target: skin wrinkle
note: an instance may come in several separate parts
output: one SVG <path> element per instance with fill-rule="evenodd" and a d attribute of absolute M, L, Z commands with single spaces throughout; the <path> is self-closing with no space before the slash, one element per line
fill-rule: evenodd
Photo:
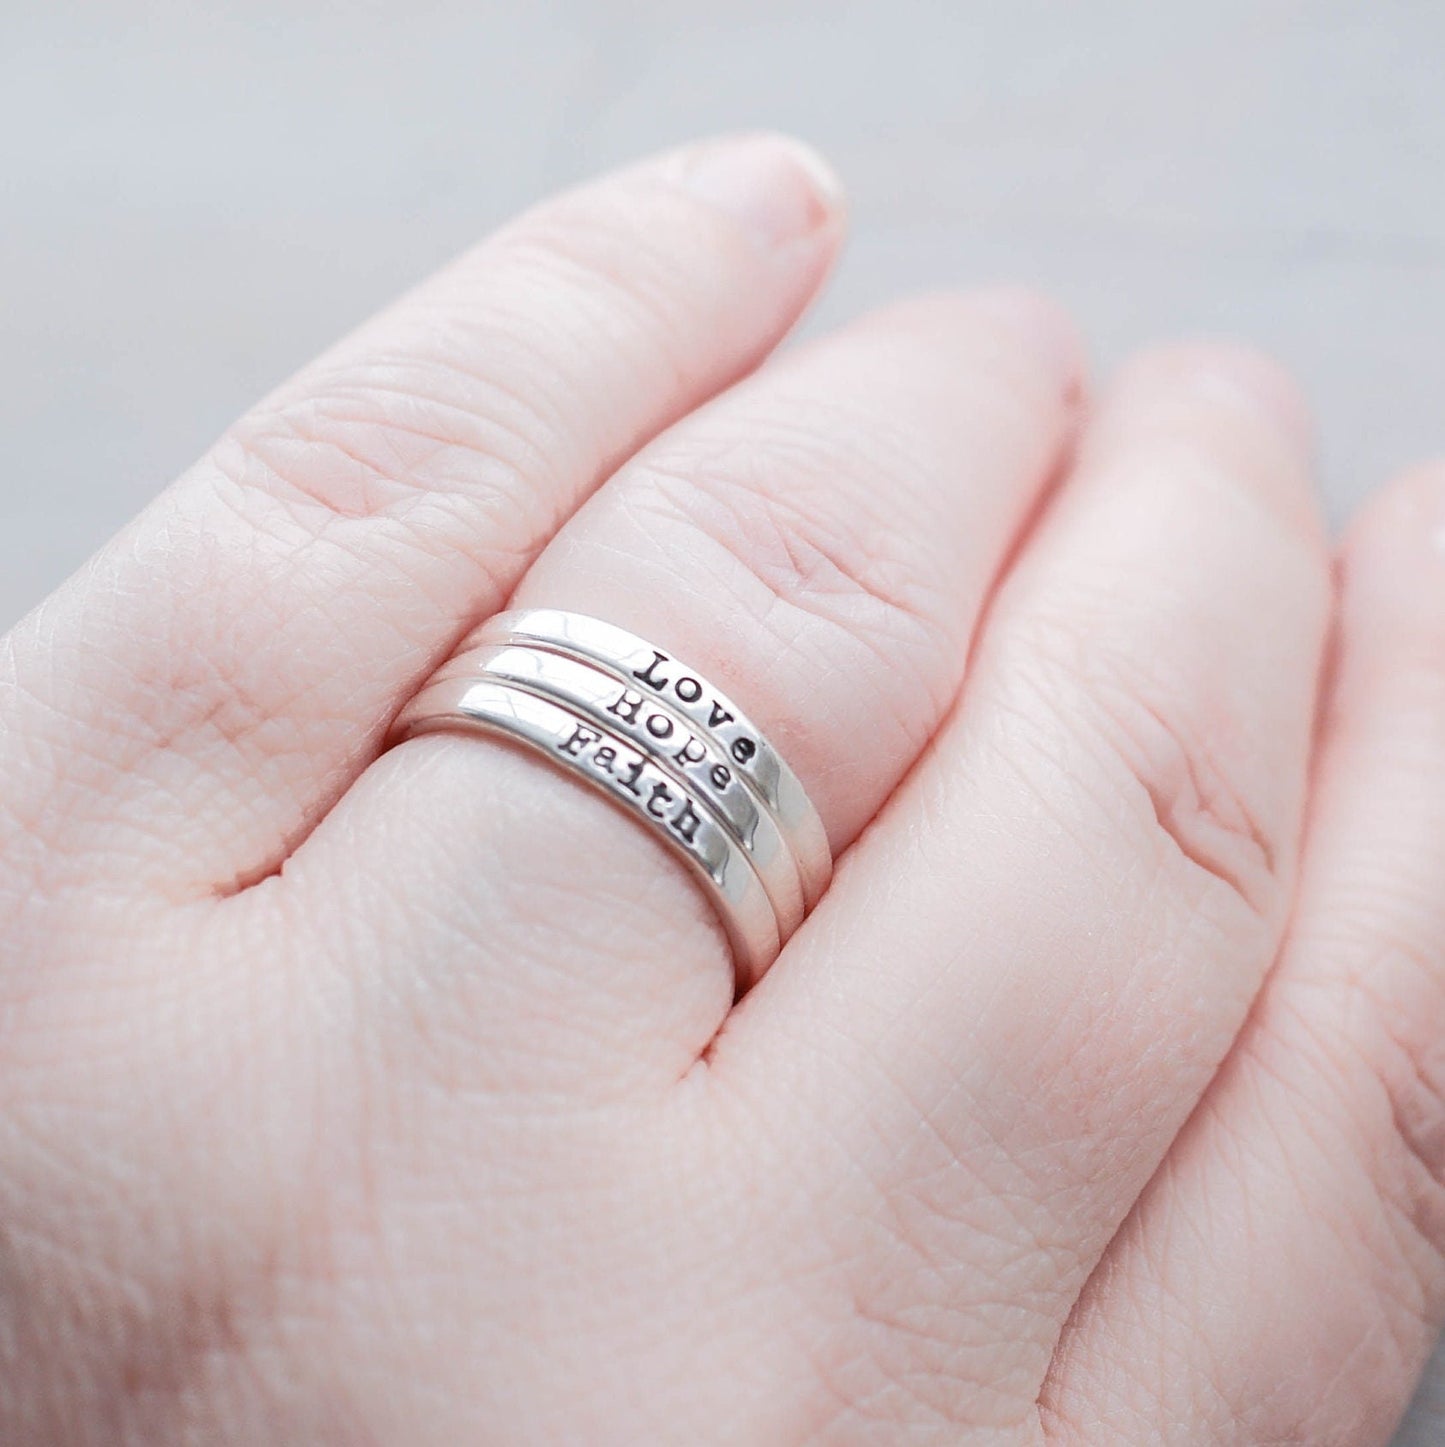
<path fill-rule="evenodd" d="M 493 511 L 507 511 L 505 504 L 470 494 L 449 508 L 442 497 L 418 486 L 400 516 L 394 508 L 347 517 L 323 505 L 315 532 L 295 553 L 313 571 L 318 564 L 313 552 L 325 542 L 334 546 L 337 556 L 357 564 L 384 538 L 387 545 L 404 549 L 394 562 L 375 559 L 375 567 L 396 569 L 398 580 L 427 589 L 427 574 L 406 571 L 412 560 L 464 566 L 466 597 L 499 602 L 513 570 L 519 569 L 546 522 L 528 523 L 515 549 L 494 553 L 466 546 L 464 525 Z M 239 488 L 259 488 L 266 497 L 275 497 L 289 514 L 296 511 L 285 499 L 288 472 L 281 458 L 266 456 L 275 449 L 258 434 L 243 444 L 237 439 L 214 455 L 213 464 L 220 477 Z M 296 470 L 303 473 L 336 444 L 313 435 L 296 438 L 303 464 Z M 510 473 L 508 483 L 498 485 L 498 499 L 508 491 L 527 494 L 532 484 Z M 447 587 L 437 591 L 438 615 L 445 614 L 452 592 Z M 370 466 L 341 449 L 348 461 L 370 474 Z M 527 509 L 519 507 L 508 521 L 523 520 Z M 248 476 L 258 470 L 264 476 L 259 481 Z M 447 523 L 444 529 L 434 527 L 436 520 Z"/>
<path fill-rule="evenodd" d="M 162 684 L 173 701 L 189 692 L 203 704 L 203 710 L 143 737 L 126 770 L 134 781 L 129 788 L 115 795 L 116 802 L 128 797 L 151 807 L 169 785 L 146 767 L 151 760 L 165 758 L 180 736 L 193 740 L 215 737 L 222 752 L 229 751 L 238 736 L 258 730 L 273 731 L 273 714 L 256 699 L 248 696 L 245 681 L 238 675 L 231 675 L 228 691 L 212 688 L 213 679 L 197 679 L 182 686 L 174 674 Z M 238 866 L 234 881 L 217 881 L 208 877 L 170 882 L 161 892 L 174 903 L 209 892 L 221 897 L 255 879 L 274 873 L 280 862 L 270 858 L 253 867 Z M 46 810 L 52 826 L 83 822 L 84 786 L 67 791 L 73 806 L 57 811 L 55 799 L 47 801 Z M 316 808 L 323 813 L 330 800 L 324 796 Z M 61 838 L 53 840 L 58 852 L 64 852 Z M 177 793 L 177 803 L 184 803 L 184 795 Z M 196 653 L 195 658 L 204 659 L 205 653 Z M 130 717 L 143 718 L 138 710 Z"/>
<path fill-rule="evenodd" d="M 890 614 L 897 612 L 924 624 L 930 619 L 886 585 L 878 549 L 865 550 L 843 530 L 833 534 L 817 510 L 780 500 L 768 505 L 759 498 L 734 499 L 723 488 L 709 488 L 704 501 L 697 484 L 673 476 L 657 482 L 677 520 L 690 524 L 722 546 L 780 601 L 832 623 L 825 600 L 837 599 L 845 605 L 876 601 Z"/>
<path fill-rule="evenodd" d="M 1440 1256 L 1445 1256 L 1445 1185 L 1442 1179 L 1441 1151 L 1438 1137 L 1440 1117 L 1445 1113 L 1445 1093 L 1421 1062 L 1418 1053 L 1397 1036 L 1392 1040 L 1409 1076 L 1403 1086 L 1386 1087 L 1391 1120 L 1398 1138 L 1405 1148 L 1407 1168 L 1413 1164 L 1419 1168 L 1417 1178 L 1410 1183 L 1409 1198 L 1401 1207 L 1420 1236 Z M 1422 1308 L 1418 1313 L 1418 1325 L 1427 1326 L 1430 1314 Z"/>
<path fill-rule="evenodd" d="M 991 753 L 991 759 L 1021 781 L 1047 817 L 1058 825 L 1075 846 L 1082 861 L 1096 861 L 1103 846 L 1101 839 L 1081 830 L 1078 822 L 1093 813 L 1096 819 L 1118 818 L 1121 803 L 1125 810 L 1124 819 L 1142 824 L 1148 813 L 1139 811 L 1128 793 L 1091 789 L 1083 790 L 1082 808 L 1059 806 L 1058 796 L 1063 789 L 1078 789 L 1082 777 L 1098 777 L 1099 770 L 1073 768 L 1045 754 L 1051 777 L 1042 780 L 1024 765 L 1021 746 L 1027 736 L 1017 728 L 1010 730 L 1014 749 Z M 1178 871 L 1171 866 L 1172 855 L 1143 847 L 1142 839 L 1133 838 L 1124 852 L 1124 859 L 1147 858 L 1153 860 L 1147 878 L 1131 882 L 1128 873 L 1116 873 L 1108 895 L 1117 901 L 1110 906 L 1111 915 L 1139 908 L 1158 913 L 1157 899 L 1177 897 L 1179 889 Z M 1112 993 L 1126 997 L 1132 984 L 1151 961 L 1183 952 L 1183 941 L 1175 950 L 1161 943 L 1155 950 L 1141 953 L 1129 979 L 1120 982 Z M 1209 914 L 1192 891 L 1181 909 L 1172 911 L 1184 930 L 1186 920 L 1196 934 L 1209 923 Z M 1056 735 L 1034 728 L 1033 716 L 1023 712 L 1029 728 L 1046 746 Z M 1059 1029 L 1066 1031 L 1073 1027 L 1061 1019 Z M 986 1009 L 993 1001 L 983 1001 L 979 1008 Z M 1071 1052 L 1064 1050 L 1061 1057 L 1067 1059 Z"/>
<path fill-rule="evenodd" d="M 1145 797 L 1157 827 L 1185 860 L 1222 882 L 1243 901 L 1250 913 L 1266 921 L 1282 893 L 1278 847 L 1266 837 L 1256 811 L 1247 805 L 1199 737 L 1182 733 L 1149 697 L 1176 692 L 1142 670 L 1137 660 L 1127 661 L 1096 648 L 1085 649 L 1076 624 L 1038 617 L 1030 620 L 1029 642 L 1032 665 L 1058 684 L 1041 683 L 1033 691 L 1056 718 L 1077 719 L 1094 710 L 1101 725 L 1089 733 L 1106 744 L 1111 758 L 1117 756 Z M 1164 754 L 1143 737 L 1131 714 L 1155 726 Z M 1210 848 L 1190 819 L 1197 816 L 1208 832 L 1220 835 L 1224 843 Z M 1238 852 L 1238 863 L 1227 857 Z"/>
<path fill-rule="evenodd" d="M 785 504 L 774 503 L 764 513 L 739 510 L 731 500 L 700 517 L 697 497 L 696 483 L 678 480 L 676 487 L 648 470 L 652 492 L 642 491 L 645 503 L 630 495 L 626 507 L 640 513 L 645 525 L 649 515 L 676 521 L 745 570 L 744 577 L 766 589 L 767 604 L 751 611 L 757 624 L 782 643 L 807 633 L 813 653 L 826 653 L 811 625 L 792 621 L 799 614 L 837 631 L 850 644 L 864 642 L 878 663 L 894 669 L 900 654 L 928 658 L 944 652 L 936 600 L 932 600 L 934 617 L 925 616 L 924 605 L 904 604 L 874 586 L 867 563 L 855 563 L 816 538 L 818 523 L 808 514 L 779 515 Z M 894 707 L 894 722 L 904 740 L 916 736 L 918 708 L 900 701 Z M 927 681 L 931 669 L 909 669 L 910 680 Z M 929 696 L 927 714 L 937 716 L 942 699 Z M 857 616 L 860 606 L 877 616 L 870 623 Z M 899 641 L 908 634 L 922 637 L 918 647 Z M 770 553 L 773 565 L 759 564 Z"/>
<path fill-rule="evenodd" d="M 1126 1412 L 1142 1433 L 1147 1425 L 1137 1407 L 1140 1400 L 1162 1407 L 1153 1383 L 1164 1378 L 1165 1366 L 1148 1360 L 1134 1367 L 1127 1355 L 1107 1348 L 1107 1343 L 1091 1342 L 1089 1350 L 1106 1358 L 1109 1369 L 1081 1400 L 1071 1404 L 1072 1422 L 1059 1403 L 1064 1392 L 1059 1383 L 1062 1361 L 1065 1371 L 1079 1371 L 1078 1353 L 1065 1354 L 1070 1341 L 1081 1334 L 1081 1317 L 1097 1323 L 1096 1336 L 1108 1337 L 1108 1318 L 1100 1318 L 1093 1301 L 1117 1273 L 1112 1249 L 1103 1255 L 1080 1294 L 1062 1332 L 1041 1391 L 1040 1413 L 1049 1430 L 1049 1441 L 1092 1443 L 1093 1435 L 1076 1423 L 1079 1414 L 1087 1413 L 1089 1421 L 1119 1425 L 1121 1412 Z M 1150 1302 L 1151 1312 L 1184 1327 L 1192 1325 L 1193 1301 L 1186 1305 L 1171 1293 L 1161 1274 L 1156 1272 L 1150 1283 L 1156 1295 Z M 1173 1239 L 1165 1243 L 1144 1241 L 1136 1255 L 1141 1272 L 1155 1259 L 1170 1259 L 1182 1253 Z M 1178 1166 L 1173 1154 L 1165 1156 L 1150 1187 L 1161 1194 L 1169 1191 Z M 1116 1318 L 1127 1310 L 1139 1316 L 1141 1291 L 1131 1298 L 1111 1298 Z M 1120 1227 L 1115 1240 L 1138 1236 L 1138 1214 L 1132 1211 Z M 1220 1419 L 1203 1414 L 1177 1426 L 1182 1430 Z M 1192 1226 L 1188 1218 L 1169 1217 L 1167 1225 L 1170 1229 Z M 1116 1382 L 1121 1372 L 1128 1382 L 1129 1396 L 1121 1393 Z M 1156 1342 L 1162 1339 L 1157 1330 L 1147 1339 Z"/>
<path fill-rule="evenodd" d="M 550 413 L 541 399 L 531 399 L 515 382 L 465 368 L 451 357 L 397 352 L 374 355 L 364 370 L 355 364 L 311 377 L 312 392 L 298 401 L 302 408 L 331 422 L 369 421 L 380 413 L 400 439 L 414 438 L 424 445 L 435 444 L 438 452 L 447 448 L 468 449 L 484 456 L 499 450 L 497 441 L 523 449 L 529 436 L 548 437 L 548 424 L 542 419 Z M 547 464 L 546 450 L 536 446 L 514 465 L 517 472 L 532 477 Z M 406 419 L 405 413 L 418 411 L 437 424 L 431 428 Z M 278 406 L 269 415 L 283 417 L 293 414 L 298 402 Z M 498 419 L 511 407 L 517 419 L 503 425 Z M 480 397 L 459 398 L 462 392 L 485 393 L 485 407 Z"/>
<path fill-rule="evenodd" d="M 940 508 L 922 492 L 896 485 L 897 480 L 938 472 L 937 460 L 893 418 L 872 407 L 862 419 L 866 424 L 852 449 L 839 443 L 859 430 L 859 407 L 841 397 L 819 398 L 817 390 L 837 372 L 837 383 L 852 393 L 859 386 L 841 362 L 849 356 L 840 339 L 776 360 L 761 378 L 739 388 L 726 407 L 717 404 L 701 411 L 686 435 L 662 436 L 638 458 L 643 474 L 731 509 L 743 520 L 755 509 L 785 511 L 808 524 L 827 525 L 849 541 L 846 551 L 859 567 L 877 566 L 868 548 L 858 541 L 881 521 L 896 520 L 898 534 L 906 539 L 924 519 L 937 520 Z M 865 506 L 868 514 L 856 521 L 826 513 L 835 507 L 841 478 L 842 495 Z"/>
<path fill-rule="evenodd" d="M 956 607 L 943 581 L 919 566 L 916 547 L 907 546 L 912 527 L 923 528 L 923 516 L 909 520 L 907 500 L 893 496 L 887 518 L 864 519 L 857 529 L 822 498 L 806 496 L 807 483 L 857 464 L 818 456 L 810 464 L 806 453 L 770 448 L 767 459 L 754 458 L 755 477 L 745 465 L 725 475 L 694 475 L 690 489 L 677 474 L 662 479 L 676 489 L 671 500 L 679 512 L 704 528 L 767 583 L 780 602 L 833 597 L 880 604 L 887 615 L 897 615 L 939 637 L 929 640 L 943 645 Z M 898 476 L 903 464 L 892 467 L 870 455 L 861 460 L 882 476 Z M 757 492 L 745 499 L 734 491 L 738 483 Z M 772 501 L 766 495 L 766 477 L 772 477 Z M 923 513 L 922 500 L 914 499 L 914 511 Z M 921 463 L 907 470 L 920 473 Z M 935 526 L 948 520 L 928 519 Z"/>
<path fill-rule="evenodd" d="M 1117 1423 L 1123 1410 L 1144 1429 L 1144 1416 L 1136 1411 L 1139 1401 L 1148 1402 L 1156 1413 L 1166 1407 L 1154 1384 L 1165 1379 L 1166 1365 L 1147 1363 L 1131 1369 L 1128 1356 L 1091 1340 L 1090 1353 L 1105 1352 L 1111 1370 L 1090 1392 L 1068 1409 L 1074 1413 L 1088 1413 L 1090 1420 Z M 1063 1332 L 1042 1390 L 1041 1410 L 1053 1433 L 1057 1432 L 1061 1441 L 1092 1442 L 1092 1437 L 1080 1428 L 1075 1435 L 1065 1431 L 1069 1421 L 1060 1406 L 1060 1363 L 1063 1359 L 1073 1371 L 1079 1372 L 1078 1351 L 1065 1356 L 1066 1346 L 1081 1333 L 1081 1315 L 1098 1323 L 1094 1336 L 1108 1336 L 1108 1318 L 1100 1318 L 1093 1304 L 1104 1285 L 1120 1278 L 1112 1249 L 1104 1255 L 1077 1301 Z M 1148 1284 L 1154 1292 L 1150 1312 L 1181 1328 L 1192 1327 L 1194 1300 L 1185 1303 L 1171 1291 L 1162 1271 L 1156 1269 Z M 1143 1240 L 1135 1254 L 1141 1274 L 1151 1260 L 1166 1261 L 1182 1254 L 1173 1238 L 1165 1242 Z M 1161 1194 L 1168 1192 L 1177 1173 L 1176 1156 L 1166 1156 L 1149 1188 Z M 1124 1308 L 1141 1314 L 1135 1303 L 1146 1293 L 1137 1289 L 1133 1299 L 1110 1296 L 1116 1319 Z M 1131 1212 L 1116 1236 L 1119 1241 L 1139 1236 L 1137 1212 Z M 1179 1431 L 1221 1419 L 1202 1413 L 1178 1424 Z M 1165 1225 L 1172 1230 L 1192 1228 L 1190 1218 L 1168 1217 Z M 1119 1371 L 1125 1374 L 1133 1400 L 1122 1396 L 1116 1384 Z M 1217 1399 L 1227 1421 L 1234 1417 L 1221 1396 Z M 1147 1339 L 1155 1342 L 1168 1339 L 1155 1329 Z M 1196 1234 L 1196 1245 L 1207 1240 L 1201 1232 Z"/>
<path fill-rule="evenodd" d="M 1174 787 L 1163 786 L 1153 774 L 1138 773 L 1138 778 L 1150 800 L 1158 825 L 1190 863 L 1229 886 L 1255 914 L 1268 915 L 1277 903 L 1277 851 L 1240 794 L 1231 789 L 1223 772 L 1216 767 L 1201 740 L 1183 737 L 1141 691 L 1127 697 L 1157 728 L 1172 756 L 1178 758 L 1184 775 Z M 1197 834 L 1196 819 L 1207 833 L 1222 834 L 1224 846 L 1214 848 Z M 1121 711 L 1104 706 L 1121 730 L 1132 732 Z M 1226 856 L 1241 851 L 1245 861 L 1237 864 Z"/>
<path fill-rule="evenodd" d="M 386 514 L 404 522 L 408 511 L 442 493 L 454 494 L 483 515 L 496 504 L 527 505 L 525 537 L 545 536 L 548 521 L 561 512 L 564 497 L 575 489 L 560 484 L 580 470 L 581 458 L 557 454 L 556 433 L 520 383 L 460 371 L 442 358 L 412 358 L 404 368 L 402 361 L 360 363 L 311 381 L 306 394 L 249 414 L 227 432 L 228 443 L 260 462 L 264 490 L 281 499 L 294 498 L 300 506 L 317 505 L 326 513 L 358 521 Z M 318 491 L 312 479 L 319 475 L 310 454 L 303 454 L 304 467 L 282 464 L 275 447 L 289 441 L 308 447 L 332 449 L 355 466 L 359 483 L 350 490 L 357 499 Z M 427 467 L 427 459 L 454 453 L 469 463 L 464 487 Z M 472 396 L 464 404 L 445 394 L 458 375 Z M 504 358 L 508 368 L 529 372 L 511 349 Z M 419 529 L 414 538 L 422 548 L 436 545 Z M 402 389 L 396 375 L 403 370 L 413 385 Z"/>

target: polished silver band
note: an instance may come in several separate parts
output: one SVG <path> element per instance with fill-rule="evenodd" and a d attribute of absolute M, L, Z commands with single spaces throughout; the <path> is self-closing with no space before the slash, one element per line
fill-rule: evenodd
<path fill-rule="evenodd" d="M 703 884 L 728 934 L 744 988 L 763 973 L 829 881 L 831 856 L 821 821 L 795 775 L 742 711 L 696 672 L 639 637 L 596 619 L 552 609 L 501 614 L 486 623 L 405 707 L 393 727 L 393 740 L 439 730 L 475 731 L 517 739 L 584 780 L 629 812 L 684 860 Z"/>
<path fill-rule="evenodd" d="M 639 686 L 678 709 L 694 726 L 704 729 L 728 754 L 731 765 L 775 818 L 794 848 L 803 885 L 806 908 L 816 903 L 831 877 L 831 853 L 822 821 L 796 776 L 738 705 L 705 680 L 704 676 L 640 637 L 614 625 L 584 615 L 548 609 L 531 609 L 496 615 L 474 632 L 469 642 L 524 642 L 592 663 L 634 688 Z"/>
<path fill-rule="evenodd" d="M 728 764 L 724 751 L 662 700 L 641 694 L 587 662 L 525 645 L 484 645 L 465 656 L 468 669 L 510 682 L 572 708 L 594 726 L 625 737 L 639 751 L 673 765 L 671 771 L 693 794 L 705 800 L 752 862 L 776 914 L 781 935 L 790 935 L 802 921 L 805 906 L 798 866 L 776 820 Z"/>

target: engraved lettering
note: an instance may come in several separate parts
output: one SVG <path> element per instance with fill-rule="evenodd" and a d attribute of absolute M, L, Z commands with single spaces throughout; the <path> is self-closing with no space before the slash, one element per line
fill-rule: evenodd
<path fill-rule="evenodd" d="M 668 716 L 660 713 L 654 713 L 649 716 L 646 722 L 646 729 L 654 737 L 660 740 L 668 738 L 674 730 L 674 723 Z"/>
<path fill-rule="evenodd" d="M 710 707 L 709 728 L 716 729 L 726 722 L 732 721 L 735 715 L 722 707 L 719 702 L 713 700 Z"/>
<path fill-rule="evenodd" d="M 639 714 L 644 702 L 644 697 L 625 688 L 620 697 L 607 707 L 606 711 L 634 724 L 638 721 Z"/>
<path fill-rule="evenodd" d="M 656 690 L 661 691 L 669 682 L 668 678 L 657 673 L 660 666 L 667 661 L 667 655 L 657 650 L 653 650 L 653 659 L 644 670 L 634 670 L 633 676 L 648 684 Z"/>
<path fill-rule="evenodd" d="M 596 750 L 592 757 L 591 763 L 602 772 L 613 773 L 613 765 L 617 757 L 617 752 L 613 747 L 605 745 Z"/>
<path fill-rule="evenodd" d="M 695 703 L 702 695 L 703 690 L 701 683 L 695 678 L 685 675 L 678 678 L 674 684 L 675 692 L 680 699 L 687 703 Z"/>
<path fill-rule="evenodd" d="M 664 783 L 658 782 L 653 784 L 651 793 L 646 804 L 647 811 L 655 817 L 661 819 L 665 818 L 665 805 L 672 801 L 673 796 Z M 657 807 L 660 803 L 664 807 Z"/>
<path fill-rule="evenodd" d="M 730 783 L 732 777 L 731 772 L 725 765 L 717 764 L 712 767 L 709 777 L 715 789 L 720 792 L 726 789 Z"/>
<path fill-rule="evenodd" d="M 682 806 L 671 822 L 673 828 L 688 845 L 695 844 L 697 832 L 701 819 L 689 798 L 684 798 Z"/>
<path fill-rule="evenodd" d="M 638 786 L 638 781 L 646 767 L 646 760 L 640 757 L 635 760 L 621 777 L 623 785 L 636 795 L 641 796 L 642 791 Z"/>
<path fill-rule="evenodd" d="M 745 765 L 752 759 L 756 752 L 756 743 L 745 735 L 735 740 L 731 747 L 731 753 L 737 763 Z"/>
<path fill-rule="evenodd" d="M 689 734 L 681 749 L 673 755 L 674 761 L 680 764 L 685 768 L 691 765 L 703 762 L 707 756 L 707 750 L 701 741 L 694 735 Z"/>
<path fill-rule="evenodd" d="M 600 734 L 579 724 L 574 729 L 569 738 L 557 745 L 558 751 L 572 757 L 580 757 L 582 749 L 595 743 L 601 738 Z"/>

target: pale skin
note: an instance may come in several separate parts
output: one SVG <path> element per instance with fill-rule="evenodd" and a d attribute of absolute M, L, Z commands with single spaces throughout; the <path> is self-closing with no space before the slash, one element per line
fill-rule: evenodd
<path fill-rule="evenodd" d="M 1078 339 L 1053 305 L 1015 288 L 907 301 L 768 359 L 822 283 L 844 230 L 836 186 L 793 142 L 757 135 L 691 147 L 546 203 L 393 306 L 265 400 L 5 642 L 0 769 L 0 1441 L 30 1444 L 1386 1443 L 1445 1308 L 1445 468 L 1422 468 L 1382 490 L 1333 555 L 1315 497 L 1306 406 L 1277 365 L 1237 345 L 1169 345 L 1088 386 Z M 510 603 L 579 609 L 641 633 L 716 679 L 769 732 L 811 792 L 839 857 L 833 886 L 760 984 L 736 1004 L 729 951 L 701 892 L 662 848 L 605 802 L 524 752 L 481 738 L 427 736 L 383 753 L 387 723 L 473 623 Z"/>

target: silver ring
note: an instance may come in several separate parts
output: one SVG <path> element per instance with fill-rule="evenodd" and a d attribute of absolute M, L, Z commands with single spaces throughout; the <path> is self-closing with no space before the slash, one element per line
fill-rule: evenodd
<path fill-rule="evenodd" d="M 832 860 L 822 823 L 796 777 L 745 714 L 699 674 L 635 635 L 592 618 L 553 609 L 504 614 L 486 623 L 404 708 L 391 729 L 393 743 L 422 733 L 457 729 L 516 739 L 612 799 L 682 858 L 703 885 L 728 935 L 742 989 L 762 975 L 828 881 Z"/>
<path fill-rule="evenodd" d="M 773 814 L 740 779 L 721 748 L 663 700 L 640 693 L 591 664 L 568 656 L 518 644 L 484 645 L 462 656 L 465 670 L 512 683 L 572 709 L 594 726 L 622 736 L 641 752 L 669 764 L 679 783 L 705 799 L 756 868 L 778 919 L 780 935 L 789 936 L 803 920 L 805 905 L 797 862 Z M 456 676 L 449 666 L 439 676 Z"/>
<path fill-rule="evenodd" d="M 638 636 L 616 626 L 585 615 L 549 609 L 530 609 L 495 615 L 474 632 L 468 642 L 526 642 L 595 664 L 616 678 L 662 698 L 718 741 L 747 785 L 771 812 L 792 844 L 802 880 L 806 907 L 812 909 L 831 878 L 831 853 L 822 821 L 798 778 L 736 703 L 707 681 L 704 675 Z"/>

